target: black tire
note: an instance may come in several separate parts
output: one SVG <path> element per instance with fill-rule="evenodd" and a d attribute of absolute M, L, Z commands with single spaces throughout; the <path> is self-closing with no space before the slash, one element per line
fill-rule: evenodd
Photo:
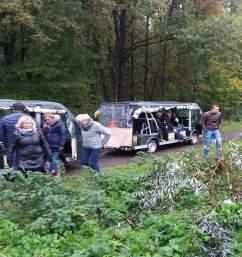
<path fill-rule="evenodd" d="M 191 136 L 190 143 L 190 144 L 194 145 L 198 143 L 199 138 L 197 133 L 195 132 L 193 132 Z"/>
<path fill-rule="evenodd" d="M 158 148 L 158 144 L 156 140 L 154 139 L 152 139 L 148 142 L 147 146 L 148 144 L 147 150 L 149 153 L 153 153 L 156 152 L 157 148 Z"/>

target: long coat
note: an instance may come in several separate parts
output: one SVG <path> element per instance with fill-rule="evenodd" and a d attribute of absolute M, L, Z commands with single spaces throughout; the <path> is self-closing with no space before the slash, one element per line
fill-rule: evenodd
<path fill-rule="evenodd" d="M 38 130 L 29 131 L 17 130 L 14 135 L 15 136 L 11 145 L 9 149 L 8 156 L 8 160 L 11 165 L 15 153 L 16 155 L 16 160 L 17 168 L 21 170 L 35 170 L 39 169 L 42 170 L 47 159 L 51 159 L 51 152 L 47 142 L 41 132 Z"/>

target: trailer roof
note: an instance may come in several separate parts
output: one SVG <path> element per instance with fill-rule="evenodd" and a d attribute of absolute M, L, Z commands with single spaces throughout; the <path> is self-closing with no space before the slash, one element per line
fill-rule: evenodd
<path fill-rule="evenodd" d="M 168 101 L 167 101 L 125 101 L 121 102 L 104 102 L 100 105 L 127 105 L 141 107 L 149 108 L 150 107 L 167 107 L 171 106 L 172 107 L 185 106 L 188 108 L 196 109 L 200 109 L 199 105 L 195 103 L 189 102 Z"/>
<path fill-rule="evenodd" d="M 23 100 L 5 99 L 0 99 L 0 107 L 4 107 L 9 108 L 7 107 L 11 108 L 15 102 L 20 102 L 27 106 L 28 107 L 34 107 L 39 106 L 43 108 L 56 109 L 68 110 L 65 106 L 59 103 L 47 101 L 39 100 Z"/>

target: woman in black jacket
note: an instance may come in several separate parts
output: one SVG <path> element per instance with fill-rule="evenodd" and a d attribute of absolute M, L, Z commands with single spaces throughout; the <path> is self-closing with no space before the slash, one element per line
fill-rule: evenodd
<path fill-rule="evenodd" d="M 41 133 L 36 127 L 36 123 L 31 117 L 27 116 L 22 116 L 19 120 L 16 126 L 15 138 L 10 146 L 8 154 L 8 160 L 11 165 L 14 155 L 16 154 L 17 169 L 21 171 L 38 171 L 45 172 L 44 166 L 46 161 L 51 159 L 51 152 L 47 142 L 44 137 Z"/>
<path fill-rule="evenodd" d="M 48 168 L 48 172 L 53 175 L 58 175 L 57 159 L 59 161 L 61 152 L 63 152 L 66 141 L 66 129 L 64 123 L 61 119 L 59 115 L 55 115 L 52 113 L 45 113 L 44 116 L 43 132 L 47 142 L 48 142 L 50 148 L 52 153 L 52 161 L 49 166 Z"/>

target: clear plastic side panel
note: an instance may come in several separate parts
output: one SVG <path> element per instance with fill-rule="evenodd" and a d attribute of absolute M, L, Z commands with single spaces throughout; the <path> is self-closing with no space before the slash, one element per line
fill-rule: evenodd
<path fill-rule="evenodd" d="M 130 106 L 126 105 L 114 105 L 109 104 L 105 105 L 102 105 L 100 109 L 99 121 L 106 127 L 113 128 L 131 128 L 132 126 L 132 122 L 131 118 L 133 110 Z"/>

